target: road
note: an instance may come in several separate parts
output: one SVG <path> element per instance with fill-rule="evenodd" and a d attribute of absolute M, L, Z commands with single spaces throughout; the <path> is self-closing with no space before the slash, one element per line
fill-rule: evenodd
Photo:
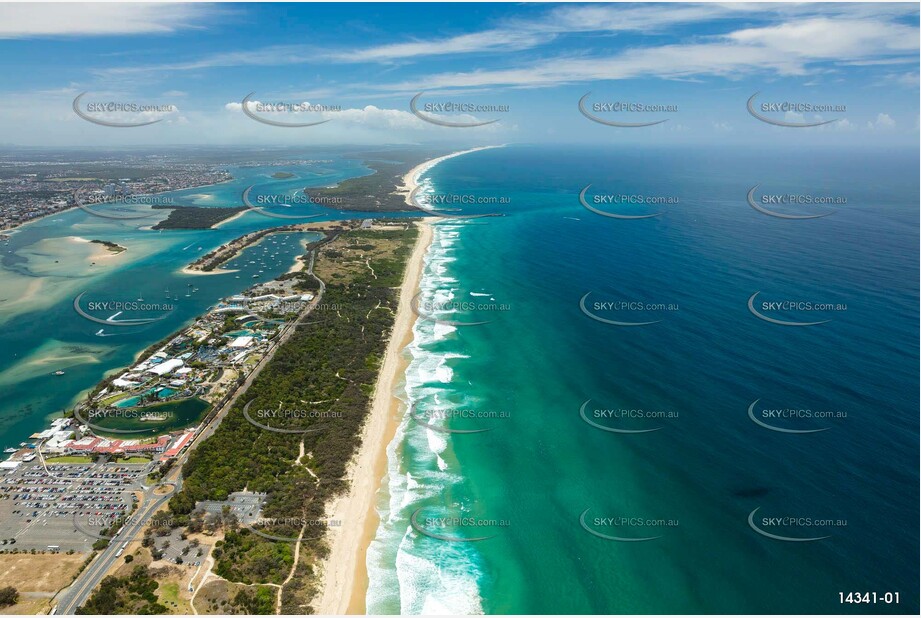
<path fill-rule="evenodd" d="M 72 616 L 80 606 L 84 604 L 92 592 L 110 570 L 117 559 L 118 550 L 125 541 L 132 541 L 138 537 L 154 514 L 167 503 L 170 498 L 181 489 L 182 480 L 181 471 L 190 454 L 196 446 L 212 435 L 223 419 L 236 402 L 248 389 L 277 351 L 290 337 L 301 321 L 307 317 L 320 302 L 326 287 L 324 282 L 313 273 L 316 250 L 312 250 L 308 271 L 321 285 L 315 297 L 295 321 L 284 326 L 280 335 L 245 380 L 209 423 L 199 431 L 191 445 L 178 458 L 159 486 L 172 485 L 173 490 L 162 496 L 155 496 L 153 488 L 147 490 L 139 508 L 131 517 L 129 522 L 112 541 L 78 577 L 71 586 L 59 592 L 55 614 Z"/>
<path fill-rule="evenodd" d="M 70 587 L 59 593 L 58 614 L 71 615 L 86 601 L 92 591 L 106 575 L 118 558 L 117 554 L 120 547 L 125 543 L 136 539 L 153 516 L 180 488 L 180 480 L 173 483 L 173 490 L 161 496 L 155 496 L 153 487 L 146 492 L 144 503 L 137 511 L 130 516 L 128 522 L 97 557 L 80 575 Z"/>

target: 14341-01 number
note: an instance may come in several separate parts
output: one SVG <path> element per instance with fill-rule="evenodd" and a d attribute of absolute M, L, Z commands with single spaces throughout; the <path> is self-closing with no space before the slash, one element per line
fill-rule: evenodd
<path fill-rule="evenodd" d="M 878 603 L 891 604 L 899 604 L 899 592 L 893 592 L 878 593 L 874 592 L 839 592 L 839 602 L 843 604 L 845 603 L 852 604 L 874 604 Z"/>

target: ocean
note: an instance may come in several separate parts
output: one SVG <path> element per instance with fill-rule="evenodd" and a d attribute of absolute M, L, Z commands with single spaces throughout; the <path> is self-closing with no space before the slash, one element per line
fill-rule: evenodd
<path fill-rule="evenodd" d="M 445 197 L 433 207 L 504 216 L 439 221 L 426 261 L 422 295 L 401 396 L 406 414 L 388 451 L 389 473 L 377 498 L 381 524 L 368 553 L 369 613 L 909 613 L 918 611 L 918 215 L 917 152 L 749 151 L 727 149 L 573 148 L 511 146 L 448 159 L 427 172 L 423 191 Z M 229 266 L 239 272 L 195 277 L 178 272 L 186 263 L 243 233 L 290 222 L 249 213 L 214 230 L 148 231 L 151 220 L 115 221 L 72 210 L 21 227 L 0 250 L 0 319 L 7 344 L 0 352 L 0 436 L 5 447 L 24 441 L 108 373 L 130 364 L 138 352 L 184 326 L 221 298 L 287 271 L 308 234 L 281 235 L 249 248 Z M 332 164 L 285 167 L 294 178 L 273 178 L 279 167 L 232 168 L 233 182 L 164 194 L 180 205 L 239 206 L 242 189 L 285 195 L 369 172 L 357 161 L 332 156 Z M 73 298 L 86 291 L 86 301 L 169 303 L 170 311 L 133 312 L 124 318 L 167 316 L 146 326 L 103 328 L 76 315 Z M 90 245 L 73 238 L 108 240 L 129 248 L 122 256 L 91 265 Z M 842 592 L 898 593 L 900 603 L 840 604 Z M 754 204 L 777 215 L 833 214 L 796 221 L 762 213 L 746 199 L 755 185 Z M 367 216 L 316 208 L 318 220 Z M 786 326 L 765 319 L 824 324 Z"/>
<path fill-rule="evenodd" d="M 149 230 L 169 212 L 136 205 L 105 205 L 92 208 L 125 217 L 123 210 L 152 213 L 150 218 L 119 220 L 94 216 L 80 209 L 73 209 L 20 226 L 0 248 L 0 326 L 4 331 L 4 345 L 0 352 L 0 444 L 13 447 L 47 426 L 49 420 L 74 404 L 107 374 L 132 364 L 137 354 L 190 323 L 222 298 L 236 294 L 258 281 L 266 281 L 286 272 L 303 252 L 303 243 L 316 237 L 309 234 L 280 234 L 251 246 L 225 267 L 236 273 L 204 275 L 182 274 L 181 269 L 202 255 L 248 232 L 292 223 L 363 217 L 368 213 L 338 211 L 315 206 L 296 206 L 296 214 L 320 214 L 314 219 L 282 219 L 250 212 L 211 230 Z M 227 168 L 235 179 L 226 183 L 158 194 L 157 199 L 170 205 L 212 207 L 242 206 L 241 195 L 246 187 L 255 186 L 249 198 L 256 205 L 260 195 L 291 196 L 306 186 L 325 186 L 371 172 L 359 160 L 313 152 L 310 157 L 319 162 L 299 165 Z M 80 304 L 85 309 L 92 303 L 121 303 L 139 308 L 124 311 L 117 319 L 163 318 L 149 324 L 129 327 L 102 326 L 78 316 L 73 301 L 83 292 Z M 122 255 L 94 259 L 90 240 L 111 241 L 128 249 Z M 265 210 L 284 215 L 294 211 L 278 207 Z M 115 312 L 99 310 L 91 313 L 105 319 Z M 272 176 L 281 170 L 292 175 L 281 180 Z M 51 375 L 60 369 L 64 375 Z"/>
<path fill-rule="evenodd" d="M 726 148 L 563 148 L 511 146 L 447 160 L 426 173 L 425 192 L 456 197 L 463 213 L 506 216 L 440 220 L 424 266 L 421 301 L 404 382 L 397 390 L 406 410 L 396 437 L 388 447 L 388 473 L 376 504 L 382 520 L 368 553 L 368 613 L 916 613 L 918 609 L 918 245 L 918 152 L 809 150 L 756 152 Z M 849 592 L 878 593 L 876 605 L 841 603 Z M 830 215 L 809 219 L 780 218 L 752 208 L 746 197 L 755 186 L 754 205 L 777 215 Z"/>

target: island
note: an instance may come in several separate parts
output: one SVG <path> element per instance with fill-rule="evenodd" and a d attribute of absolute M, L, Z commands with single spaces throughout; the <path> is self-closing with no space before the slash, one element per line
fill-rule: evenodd
<path fill-rule="evenodd" d="M 221 222 L 236 216 L 247 209 L 243 206 L 237 207 L 210 208 L 206 207 L 181 207 L 165 205 L 152 205 L 153 209 L 170 209 L 169 217 L 151 227 L 155 230 L 172 229 L 208 229 Z"/>
<path fill-rule="evenodd" d="M 98 240 L 93 239 L 89 242 L 103 245 L 106 249 L 114 254 L 118 254 L 127 250 L 126 248 L 115 243 L 110 241 Z"/>

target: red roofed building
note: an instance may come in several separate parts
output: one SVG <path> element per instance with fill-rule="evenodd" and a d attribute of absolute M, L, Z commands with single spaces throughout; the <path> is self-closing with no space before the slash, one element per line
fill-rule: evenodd
<path fill-rule="evenodd" d="M 126 445 L 123 450 L 128 453 L 147 452 L 156 452 L 161 453 L 165 451 L 170 441 L 170 437 L 166 435 L 159 437 L 156 443 L 136 444 Z"/>
<path fill-rule="evenodd" d="M 79 453 L 84 454 L 114 454 L 137 453 L 162 453 L 168 446 L 170 439 L 169 435 L 159 436 L 158 441 L 151 443 L 139 443 L 133 440 L 110 440 L 102 438 L 86 438 L 76 441 L 68 441 L 61 446 L 69 454 Z"/>

